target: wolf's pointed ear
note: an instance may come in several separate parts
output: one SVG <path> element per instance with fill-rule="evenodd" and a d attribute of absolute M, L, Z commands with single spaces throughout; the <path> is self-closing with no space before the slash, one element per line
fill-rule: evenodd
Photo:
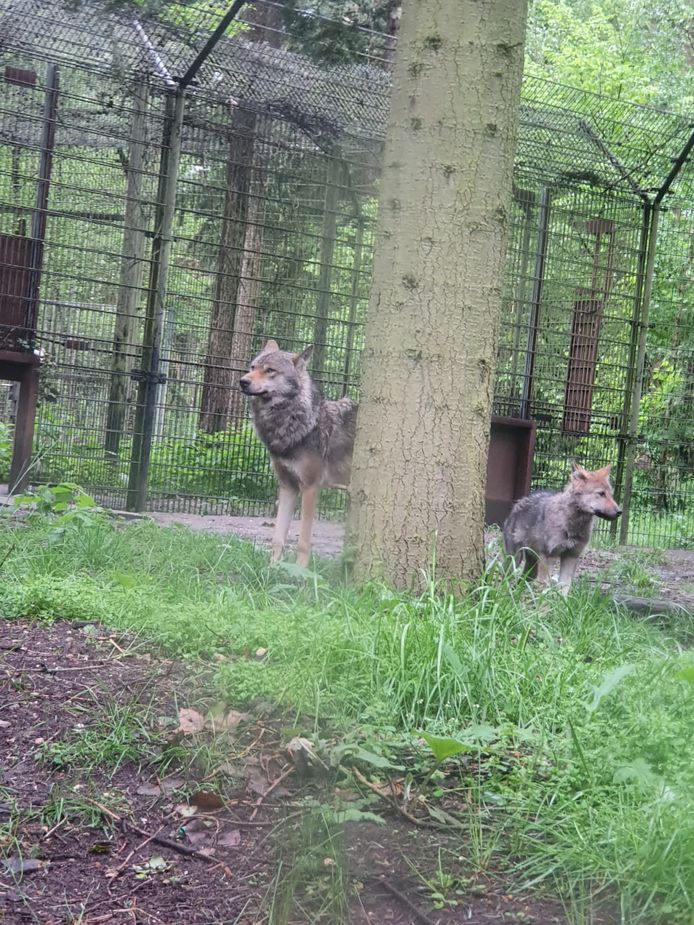
<path fill-rule="evenodd" d="M 270 338 L 266 343 L 263 348 L 263 353 L 268 352 L 272 352 L 280 350 L 279 346 L 276 340 Z"/>
<path fill-rule="evenodd" d="M 307 348 L 302 353 L 296 354 L 293 358 L 293 363 L 297 369 L 303 369 L 306 365 L 312 354 L 313 350 L 313 344 Z"/>
<path fill-rule="evenodd" d="M 597 471 L 597 475 L 605 477 L 609 477 L 612 468 L 612 464 L 609 464 Z"/>
<path fill-rule="evenodd" d="M 572 478 L 576 479 L 585 480 L 586 478 L 586 470 L 579 464 L 575 460 L 571 460 L 572 474 L 571 472 Z"/>

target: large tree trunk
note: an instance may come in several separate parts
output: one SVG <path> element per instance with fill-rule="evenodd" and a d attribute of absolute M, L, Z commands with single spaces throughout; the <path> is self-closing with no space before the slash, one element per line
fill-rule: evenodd
<path fill-rule="evenodd" d="M 526 0 L 436 0 L 426 4 L 412 0 L 404 4 L 385 156 L 373 284 L 366 328 L 361 402 L 355 451 L 349 531 L 358 579 L 382 577 L 400 587 L 422 583 L 422 571 L 436 558 L 436 575 L 451 581 L 478 579 L 483 565 L 483 524 L 486 471 L 499 313 L 522 69 Z"/>

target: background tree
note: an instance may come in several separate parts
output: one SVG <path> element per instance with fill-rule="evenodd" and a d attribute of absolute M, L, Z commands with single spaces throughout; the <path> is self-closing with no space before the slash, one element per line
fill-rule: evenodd
<path fill-rule="evenodd" d="M 212 299 L 213 303 L 204 368 L 199 429 L 211 433 L 224 430 L 230 419 L 245 408 L 235 391 L 235 382 L 247 361 L 255 323 L 255 312 L 259 288 L 255 283 L 259 276 L 262 241 L 263 197 L 266 180 L 263 149 L 263 133 L 266 129 L 259 113 L 241 100 L 234 113 L 229 140 L 220 244 Z M 277 48 L 281 42 L 281 13 L 274 7 L 263 3 L 256 6 L 251 4 L 245 12 L 245 21 L 254 24 L 246 36 L 250 41 L 267 43 Z"/>
<path fill-rule="evenodd" d="M 449 579 L 475 579 L 482 569 L 485 481 L 501 287 L 523 59 L 526 7 L 515 0 L 439 0 L 433 4 L 408 3 L 403 10 L 386 147 L 374 271 L 363 359 L 362 399 L 355 452 L 349 536 L 356 550 L 356 570 L 359 578 L 382 577 L 400 586 L 411 583 L 430 560 L 436 542 L 437 573 Z"/>

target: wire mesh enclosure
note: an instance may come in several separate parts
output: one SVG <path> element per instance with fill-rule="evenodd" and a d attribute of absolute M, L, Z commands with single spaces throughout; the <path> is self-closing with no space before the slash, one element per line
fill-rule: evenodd
<path fill-rule="evenodd" d="M 217 21 L 193 7 L 177 7 L 158 23 L 86 6 L 69 10 L 58 0 L 0 0 L 0 352 L 26 351 L 41 358 L 40 390 L 31 478 L 35 481 L 75 481 L 112 506 L 207 513 L 270 514 L 275 487 L 265 452 L 253 434 L 237 381 L 266 336 L 293 350 L 315 343 L 312 372 L 328 396 L 357 395 L 362 334 L 371 274 L 381 152 L 388 110 L 392 38 L 360 33 L 345 61 L 326 63 L 321 48 L 302 46 L 300 18 L 267 0 L 245 9 L 238 3 L 210 48 Z M 589 465 L 613 462 L 617 492 L 631 506 L 622 541 L 677 546 L 694 544 L 693 396 L 694 336 L 690 287 L 694 239 L 691 169 L 685 164 L 691 125 L 673 116 L 528 79 L 523 91 L 495 401 L 497 415 L 538 421 L 534 483 L 559 485 L 573 455 Z M 0 466 L 9 467 L 9 435 L 17 410 L 17 385 L 0 382 Z M 325 491 L 322 514 L 339 516 L 345 497 Z"/>

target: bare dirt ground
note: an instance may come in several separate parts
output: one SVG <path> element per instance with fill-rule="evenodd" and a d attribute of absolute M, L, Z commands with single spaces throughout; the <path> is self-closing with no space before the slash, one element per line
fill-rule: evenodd
<path fill-rule="evenodd" d="M 336 925 L 337 916 L 315 917 L 315 911 L 335 889 L 335 870 L 346 887 L 347 920 L 354 925 L 514 925 L 557 925 L 567 922 L 560 903 L 520 895 L 507 878 L 460 863 L 458 878 L 449 884 L 450 906 L 437 910 L 432 893 L 440 850 L 449 861 L 467 850 L 460 837 L 417 827 L 384 811 L 385 824 L 348 823 L 339 841 L 320 841 L 309 854 L 299 845 L 306 822 L 305 798 L 330 802 L 332 784 L 298 773 L 287 759 L 278 718 L 261 710 L 242 719 L 230 711 L 225 728 L 196 728 L 211 704 L 194 692 L 204 689 L 193 667 L 164 659 L 132 640 L 95 625 L 16 621 L 0 623 L 0 914 L 2 925 L 233 925 L 264 925 L 275 897 L 275 921 L 295 925 L 314 922 Z M 283 918 L 278 912 L 278 902 L 301 894 Z M 295 885 L 282 892 L 293 872 L 298 872 Z"/>

